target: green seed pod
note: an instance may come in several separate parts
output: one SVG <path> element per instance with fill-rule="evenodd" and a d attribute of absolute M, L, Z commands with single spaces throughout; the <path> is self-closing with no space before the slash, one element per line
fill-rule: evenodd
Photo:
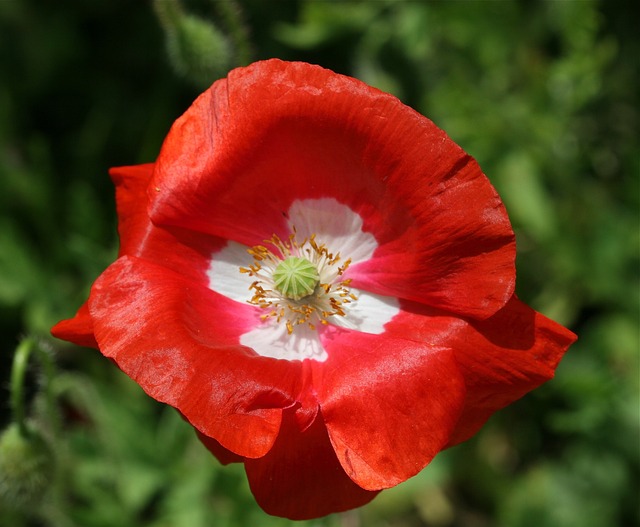
<path fill-rule="evenodd" d="M 289 257 L 280 263 L 275 270 L 273 274 L 273 280 L 276 288 L 286 297 L 295 300 L 299 300 L 313 293 L 320 279 L 318 272 L 314 264 L 305 258 L 295 257 Z"/>

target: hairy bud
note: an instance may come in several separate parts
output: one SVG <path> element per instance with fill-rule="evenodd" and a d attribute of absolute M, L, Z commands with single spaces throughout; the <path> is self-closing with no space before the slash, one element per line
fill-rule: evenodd
<path fill-rule="evenodd" d="M 53 453 L 46 440 L 36 431 L 30 428 L 22 431 L 18 425 L 12 423 L 0 436 L 0 502 L 9 507 L 19 509 L 25 509 L 41 503 L 43 495 L 51 483 L 54 473 L 54 466 Z"/>

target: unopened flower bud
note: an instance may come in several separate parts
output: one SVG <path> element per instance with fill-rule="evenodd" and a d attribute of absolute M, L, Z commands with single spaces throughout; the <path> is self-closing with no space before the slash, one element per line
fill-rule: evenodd
<path fill-rule="evenodd" d="M 43 495 L 53 479 L 54 468 L 53 453 L 45 439 L 36 431 L 30 428 L 25 431 L 20 429 L 17 424 L 11 424 L 0 436 L 0 502 L 9 507 L 19 509 L 24 509 L 40 503 Z"/>
<path fill-rule="evenodd" d="M 168 52 L 173 65 L 177 72 L 196 84 L 207 86 L 220 77 L 226 74 L 229 63 L 230 51 L 227 39 L 212 23 L 197 17 L 183 14 L 176 20 L 172 31 L 167 32 L 167 42 Z"/>

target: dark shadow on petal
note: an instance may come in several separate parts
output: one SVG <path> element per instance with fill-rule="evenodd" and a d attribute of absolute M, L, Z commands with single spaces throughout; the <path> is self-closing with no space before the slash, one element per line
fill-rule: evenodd
<path fill-rule="evenodd" d="M 469 324 L 492 343 L 500 347 L 515 350 L 528 350 L 534 345 L 535 341 L 536 326 L 535 322 L 536 312 L 528 306 L 518 301 L 514 295 L 505 307 L 489 318 L 482 321 L 468 320 Z"/>
<path fill-rule="evenodd" d="M 514 350 L 528 350 L 534 345 L 536 332 L 536 311 L 519 301 L 515 294 L 501 310 L 485 320 L 478 320 L 460 316 L 450 312 L 430 307 L 422 304 L 401 299 L 400 310 L 419 316 L 457 319 L 462 324 L 470 326 L 479 333 L 491 343 L 502 348 Z M 412 338 L 408 334 L 407 338 Z"/>

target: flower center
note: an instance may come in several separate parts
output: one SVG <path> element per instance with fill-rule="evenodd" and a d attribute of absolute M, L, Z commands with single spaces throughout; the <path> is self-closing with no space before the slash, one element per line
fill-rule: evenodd
<path fill-rule="evenodd" d="M 312 329 L 316 329 L 318 323 L 322 324 L 337 323 L 332 317 L 345 317 L 349 304 L 357 300 L 357 296 L 349 290 L 350 279 L 342 280 L 342 276 L 350 264 L 350 259 L 342 261 L 340 254 L 332 254 L 324 244 L 317 243 L 314 234 L 300 243 L 296 239 L 295 227 L 292 234 L 284 241 L 275 235 L 263 243 L 273 246 L 274 251 L 263 245 L 257 245 L 247 250 L 254 260 L 250 267 L 240 267 L 240 272 L 256 278 L 249 288 L 254 294 L 248 302 L 265 310 L 265 314 L 260 317 L 264 320 L 274 318 L 278 323 L 284 322 L 290 335 L 295 327 L 304 323 Z"/>
<path fill-rule="evenodd" d="M 299 300 L 312 294 L 319 282 L 320 278 L 317 270 L 314 264 L 307 259 L 294 256 L 291 256 L 282 261 L 276 268 L 273 274 L 274 285 L 279 292 L 287 298 L 294 300 Z"/>

